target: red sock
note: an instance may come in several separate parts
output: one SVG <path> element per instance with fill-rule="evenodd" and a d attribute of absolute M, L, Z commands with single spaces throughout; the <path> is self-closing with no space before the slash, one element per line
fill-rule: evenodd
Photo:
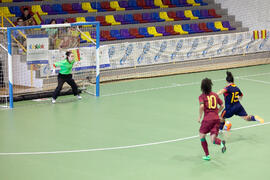
<path fill-rule="evenodd" d="M 207 142 L 205 138 L 202 138 L 201 140 L 201 144 L 205 153 L 206 157 L 207 156 L 209 155 L 208 146 Z"/>
<path fill-rule="evenodd" d="M 221 144 L 221 140 L 219 138 L 215 138 L 214 142 L 212 143 L 215 144 L 220 145 Z"/>

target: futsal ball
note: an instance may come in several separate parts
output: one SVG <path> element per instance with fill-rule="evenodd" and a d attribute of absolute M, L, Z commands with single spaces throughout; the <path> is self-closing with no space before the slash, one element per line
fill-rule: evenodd
<path fill-rule="evenodd" d="M 232 124 L 230 123 L 232 122 L 226 121 L 224 125 L 224 130 L 229 131 L 230 131 Z"/>

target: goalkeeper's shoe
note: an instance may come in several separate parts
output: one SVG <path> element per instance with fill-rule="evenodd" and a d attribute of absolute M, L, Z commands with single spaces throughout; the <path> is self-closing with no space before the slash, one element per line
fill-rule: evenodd
<path fill-rule="evenodd" d="M 52 98 L 51 101 L 53 104 L 56 103 L 56 99 Z"/>
<path fill-rule="evenodd" d="M 226 151 L 226 144 L 225 146 L 226 142 L 225 140 L 222 140 L 221 145 L 221 149 L 222 153 L 225 153 Z"/>
<path fill-rule="evenodd" d="M 77 95 L 77 99 L 81 100 L 83 98 L 79 95 Z"/>
<path fill-rule="evenodd" d="M 264 119 L 263 119 L 260 117 L 256 115 L 254 116 L 255 118 L 255 120 L 261 123 L 264 123 Z"/>
<path fill-rule="evenodd" d="M 203 156 L 202 159 L 208 161 L 212 160 L 211 159 L 209 154 L 208 156 Z"/>

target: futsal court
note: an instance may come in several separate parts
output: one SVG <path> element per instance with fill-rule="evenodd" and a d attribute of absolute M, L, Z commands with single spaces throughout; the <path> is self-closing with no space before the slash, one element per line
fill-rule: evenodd
<path fill-rule="evenodd" d="M 217 92 L 225 86 L 226 70 L 212 71 L 154 78 L 106 83 L 101 85 L 101 96 L 97 98 L 86 93 L 82 94 L 83 100 L 78 100 L 72 96 L 62 96 L 58 98 L 56 104 L 51 104 L 50 99 L 37 101 L 27 101 L 15 102 L 15 109 L 0 109 L 0 180 L 16 180 L 20 179 L 35 180 L 128 180 L 165 180 L 174 179 L 193 180 L 216 179 L 220 180 L 237 179 L 266 180 L 270 178 L 269 166 L 270 162 L 270 143 L 269 139 L 270 125 L 269 95 L 270 83 L 270 64 L 242 68 L 230 69 L 235 78 L 235 84 L 240 87 L 244 95 L 242 103 L 248 113 L 260 116 L 265 119 L 265 123 L 247 122 L 235 116 L 231 118 L 232 128 L 231 132 L 225 132 L 219 136 L 227 141 L 227 152 L 223 155 L 219 146 L 211 144 L 209 136 L 207 138 L 211 161 L 202 160 L 203 152 L 198 135 L 198 130 L 200 125 L 197 121 L 199 114 L 199 107 L 200 83 L 203 78 L 207 77 L 213 80 L 213 91 Z"/>

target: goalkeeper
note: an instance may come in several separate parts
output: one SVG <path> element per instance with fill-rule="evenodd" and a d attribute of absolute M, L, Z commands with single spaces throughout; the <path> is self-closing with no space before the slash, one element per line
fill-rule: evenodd
<path fill-rule="evenodd" d="M 55 73 L 55 68 L 60 66 L 60 70 L 58 76 L 58 85 L 55 90 L 53 94 L 52 101 L 52 103 L 55 103 L 57 98 L 59 95 L 64 83 L 67 82 L 72 88 L 72 90 L 75 97 L 76 95 L 78 99 L 81 99 L 81 97 L 78 92 L 78 87 L 74 80 L 73 78 L 72 80 L 72 73 L 71 75 L 73 65 L 74 65 L 75 60 L 74 59 L 74 55 L 71 51 L 67 51 L 65 55 L 66 55 L 66 58 L 64 60 L 57 62 L 53 64 L 54 69 L 53 70 Z"/>

